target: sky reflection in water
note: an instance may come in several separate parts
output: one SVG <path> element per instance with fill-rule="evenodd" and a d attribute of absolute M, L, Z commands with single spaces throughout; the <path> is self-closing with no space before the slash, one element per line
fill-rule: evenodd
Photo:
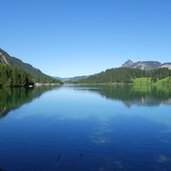
<path fill-rule="evenodd" d="M 0 126 L 0 150 L 1 154 L 0 161 L 0 166 L 5 170 L 11 170 L 16 171 L 23 170 L 28 171 L 32 170 L 77 171 L 121 171 L 167 171 L 171 170 L 171 113 L 170 99 L 171 95 L 170 90 L 158 90 L 142 91 L 129 87 L 111 87 L 102 86 L 98 87 L 63 87 L 47 91 L 49 89 L 43 90 L 33 90 L 26 94 L 24 90 L 18 90 L 18 94 L 7 96 L 4 92 L 0 91 L 0 97 L 8 97 L 5 115 L 1 115 Z M 21 102 L 16 104 L 16 106 L 9 101 L 10 97 Z M 0 105 L 4 112 L 5 103 Z"/>

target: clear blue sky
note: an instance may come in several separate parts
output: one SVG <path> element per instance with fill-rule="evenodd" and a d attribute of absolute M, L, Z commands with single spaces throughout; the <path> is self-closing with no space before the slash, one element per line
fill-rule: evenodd
<path fill-rule="evenodd" d="M 65 77 L 79 75 L 86 75 L 96 73 L 106 69 L 120 66 L 125 60 L 130 59 L 134 61 L 141 60 L 157 60 L 162 62 L 171 61 L 171 0 L 0 0 L 0 14 L 1 18 L 0 31 L 0 47 L 8 52 L 12 55 L 17 57 L 25 61 L 40 69 L 47 74 L 54 76 L 58 76 Z"/>

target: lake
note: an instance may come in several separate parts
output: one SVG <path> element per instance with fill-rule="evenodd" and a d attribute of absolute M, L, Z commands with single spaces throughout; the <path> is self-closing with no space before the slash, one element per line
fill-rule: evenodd
<path fill-rule="evenodd" d="M 20 89 L 0 89 L 0 170 L 9 171 L 171 171 L 171 88 L 135 86 L 107 86 L 103 85 L 99 86 L 74 86 L 70 85 L 56 88 L 43 87 L 35 88 L 30 90 Z"/>

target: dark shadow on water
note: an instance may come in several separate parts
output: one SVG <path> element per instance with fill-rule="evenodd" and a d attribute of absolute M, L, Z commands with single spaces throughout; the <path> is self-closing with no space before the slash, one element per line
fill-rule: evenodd
<path fill-rule="evenodd" d="M 45 92 L 54 89 L 51 87 L 38 87 L 36 88 L 31 89 L 19 88 L 0 88 L 0 118 L 1 118 L 5 116 L 12 110 L 16 109 L 20 107 L 24 104 L 29 103 L 33 100 L 40 97 Z"/>

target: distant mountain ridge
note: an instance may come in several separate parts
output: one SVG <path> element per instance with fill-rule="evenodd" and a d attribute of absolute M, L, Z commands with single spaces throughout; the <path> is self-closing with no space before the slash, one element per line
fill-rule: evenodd
<path fill-rule="evenodd" d="M 83 79 L 85 79 L 89 76 L 77 76 L 73 77 L 68 77 L 64 78 L 58 77 L 54 77 L 57 79 L 64 82 L 75 82 L 79 81 Z"/>
<path fill-rule="evenodd" d="M 131 68 L 144 70 L 148 70 L 160 68 L 165 68 L 163 67 L 170 69 L 171 71 L 171 63 L 163 63 L 163 64 L 157 61 L 142 61 L 134 62 L 131 60 L 127 60 L 121 67 Z"/>
<path fill-rule="evenodd" d="M 167 69 L 171 70 L 171 62 L 169 63 L 164 63 L 159 67 L 162 68 L 169 68 Z"/>

